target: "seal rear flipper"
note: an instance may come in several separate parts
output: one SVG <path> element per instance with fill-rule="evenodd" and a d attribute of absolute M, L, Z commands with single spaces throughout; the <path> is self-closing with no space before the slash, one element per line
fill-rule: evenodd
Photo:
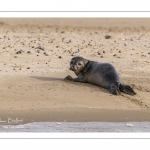
<path fill-rule="evenodd" d="M 113 84 L 114 85 L 110 85 L 110 92 L 115 95 L 119 95 L 120 93 L 120 91 L 118 87 Z"/>
<path fill-rule="evenodd" d="M 130 95 L 135 95 L 136 94 L 132 88 L 130 86 L 121 84 L 119 86 L 120 91 Z"/>

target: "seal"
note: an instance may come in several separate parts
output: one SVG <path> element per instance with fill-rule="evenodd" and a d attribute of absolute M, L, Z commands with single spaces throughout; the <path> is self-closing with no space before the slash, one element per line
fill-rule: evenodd
<path fill-rule="evenodd" d="M 109 89 L 111 94 L 118 95 L 122 93 L 120 92 L 123 92 L 130 95 L 134 95 L 136 94 L 132 88 L 130 86 L 122 84 L 119 76 L 115 68 L 112 64 L 108 63 L 100 63 L 95 61 L 91 61 L 86 59 L 82 57 L 76 56 L 77 57 L 73 57 L 70 62 L 70 70 L 74 71 L 74 72 L 77 76 L 77 78 L 73 78 L 69 75 L 64 79 L 69 80 L 76 82 L 90 83 L 96 85 L 97 85 L 106 89 Z"/>

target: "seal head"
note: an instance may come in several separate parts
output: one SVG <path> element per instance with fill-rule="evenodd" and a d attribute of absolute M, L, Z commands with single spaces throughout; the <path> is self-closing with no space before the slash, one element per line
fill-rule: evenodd
<path fill-rule="evenodd" d="M 77 76 L 79 76 L 80 72 L 82 72 L 87 64 L 88 62 L 88 60 L 78 56 L 79 57 L 75 57 L 71 59 L 70 64 L 70 70 L 74 71 Z"/>

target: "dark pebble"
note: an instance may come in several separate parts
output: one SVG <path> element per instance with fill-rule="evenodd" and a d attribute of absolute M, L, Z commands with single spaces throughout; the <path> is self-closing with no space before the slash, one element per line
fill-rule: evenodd
<path fill-rule="evenodd" d="M 22 52 L 22 50 L 20 50 L 15 53 L 17 54 L 21 54 Z"/>
<path fill-rule="evenodd" d="M 37 49 L 45 50 L 44 49 L 44 47 L 38 46 Z"/>
<path fill-rule="evenodd" d="M 147 53 L 150 54 L 150 52 Z"/>
<path fill-rule="evenodd" d="M 40 50 L 37 50 L 37 53 L 40 53 Z"/>
<path fill-rule="evenodd" d="M 58 58 L 62 58 L 60 55 Z"/>
<path fill-rule="evenodd" d="M 26 53 L 31 54 L 31 52 L 29 51 Z"/>
<path fill-rule="evenodd" d="M 48 54 L 46 52 L 42 53 L 46 56 L 48 56 Z"/>
<path fill-rule="evenodd" d="M 110 39 L 112 37 L 109 35 L 105 35 L 105 39 Z"/>
<path fill-rule="evenodd" d="M 62 42 L 63 42 L 65 38 L 62 38 Z"/>
<path fill-rule="evenodd" d="M 30 67 L 26 68 L 29 69 L 30 69 Z"/>

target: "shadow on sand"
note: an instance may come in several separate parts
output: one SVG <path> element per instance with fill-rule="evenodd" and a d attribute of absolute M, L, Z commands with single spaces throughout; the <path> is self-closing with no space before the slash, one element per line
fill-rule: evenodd
<path fill-rule="evenodd" d="M 33 78 L 44 81 L 64 81 L 64 79 L 63 78 L 51 77 L 43 77 L 35 76 L 31 76 L 29 77 Z"/>
<path fill-rule="evenodd" d="M 35 76 L 31 76 L 29 77 L 44 81 L 61 81 L 67 84 L 71 84 L 76 85 L 82 87 L 80 86 L 85 87 L 87 87 L 93 89 L 91 90 L 96 90 L 97 91 L 98 90 L 105 93 L 109 93 L 109 91 L 108 90 L 103 88 L 99 86 L 88 83 L 84 83 L 78 82 L 69 81 L 63 78 L 53 77 L 45 77 Z"/>

